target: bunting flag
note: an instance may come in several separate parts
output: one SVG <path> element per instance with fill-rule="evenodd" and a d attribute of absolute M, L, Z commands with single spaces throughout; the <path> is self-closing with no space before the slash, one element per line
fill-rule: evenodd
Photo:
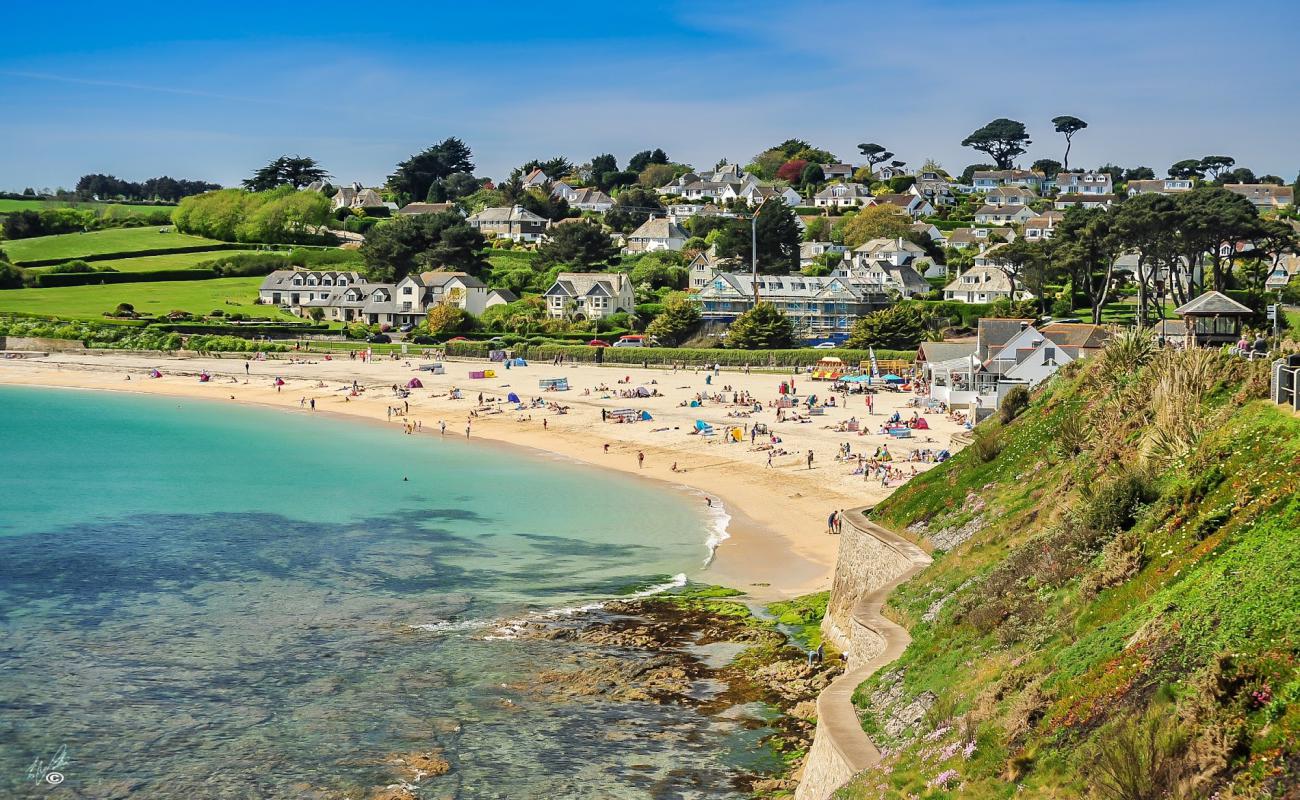
<path fill-rule="evenodd" d="M 876 356 L 874 352 L 874 347 L 869 347 L 869 354 L 871 374 L 872 378 L 880 378 L 880 373 Z"/>

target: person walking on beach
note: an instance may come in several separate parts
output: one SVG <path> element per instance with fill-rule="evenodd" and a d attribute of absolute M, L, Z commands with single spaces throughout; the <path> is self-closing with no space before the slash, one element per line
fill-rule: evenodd
<path fill-rule="evenodd" d="M 865 396 L 865 402 L 868 415 L 874 415 L 873 402 L 873 396 L 868 392 Z"/>
<path fill-rule="evenodd" d="M 610 446 L 608 442 L 603 445 L 604 453 L 608 455 Z"/>
<path fill-rule="evenodd" d="M 543 418 L 543 426 L 544 430 L 548 430 L 548 420 L 547 418 Z"/>
<path fill-rule="evenodd" d="M 811 470 L 813 468 L 814 454 L 810 448 L 807 453 L 806 459 L 807 463 L 807 469 Z"/>
<path fill-rule="evenodd" d="M 440 435 L 445 436 L 446 432 L 446 423 L 443 419 L 439 421 L 440 429 Z"/>
<path fill-rule="evenodd" d="M 769 450 L 767 454 L 767 468 L 771 469 L 773 462 L 773 451 Z"/>
<path fill-rule="evenodd" d="M 246 360 L 245 367 L 246 375 L 247 377 L 250 373 L 250 365 L 248 361 Z"/>
<path fill-rule="evenodd" d="M 314 411 L 316 407 L 316 402 L 314 397 L 310 399 L 310 408 Z"/>
<path fill-rule="evenodd" d="M 638 469 L 643 468 L 643 464 L 645 459 L 644 451 L 638 451 L 637 457 L 638 463 Z"/>
<path fill-rule="evenodd" d="M 469 439 L 471 432 L 471 422 L 467 420 L 465 431 L 466 438 Z"/>

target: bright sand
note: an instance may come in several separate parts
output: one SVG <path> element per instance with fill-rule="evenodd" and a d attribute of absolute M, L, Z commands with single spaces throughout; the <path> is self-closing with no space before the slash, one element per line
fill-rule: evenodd
<path fill-rule="evenodd" d="M 446 435 L 464 438 L 468 422 L 472 440 L 535 448 L 607 469 L 614 469 L 693 488 L 723 503 L 732 522 L 704 579 L 749 591 L 757 600 L 791 596 L 829 588 L 838 539 L 827 534 L 826 519 L 833 510 L 874 504 L 890 493 L 878 480 L 850 474 L 857 464 L 834 460 L 843 442 L 868 455 L 885 443 L 898 460 L 914 448 L 958 450 L 951 437 L 963 429 L 940 413 L 926 415 L 931 430 L 915 432 L 915 438 L 899 440 L 875 432 L 895 409 L 910 418 L 909 394 L 882 391 L 874 396 L 874 415 L 867 415 L 863 395 L 850 395 L 847 407 L 831 408 L 808 423 L 776 422 L 775 401 L 780 383 L 794 377 L 800 398 L 829 396 L 831 385 L 786 373 L 745 373 L 725 370 L 706 385 L 706 370 L 643 369 L 618 366 L 532 364 L 505 370 L 499 363 L 445 361 L 446 375 L 433 375 L 417 368 L 432 361 L 378 357 L 371 363 L 340 357 L 276 355 L 280 357 L 248 362 L 239 357 L 187 357 L 102 351 L 0 361 L 0 383 L 120 391 L 258 404 L 313 413 L 301 400 L 316 400 L 316 413 L 335 413 L 399 427 L 407 421 L 423 423 L 417 435 L 438 437 L 441 421 L 446 421 Z M 775 457 L 769 468 L 767 452 L 751 448 L 748 437 L 738 443 L 723 442 L 724 425 L 767 424 L 789 455 Z M 681 406 L 701 392 L 716 393 L 726 386 L 752 394 L 765 408 L 747 418 L 728 418 L 735 406 L 708 401 L 700 409 Z M 643 409 L 654 419 L 628 424 L 601 422 L 601 409 Z M 526 404 L 536 398 L 570 407 L 564 415 L 541 407 L 517 412 L 504 399 L 513 390 Z M 505 411 L 470 418 L 480 392 Z M 539 378 L 568 377 L 571 391 L 540 391 Z M 414 376 L 424 383 L 404 400 L 392 393 L 393 383 L 403 386 Z M 617 392 L 643 386 L 664 396 L 625 400 Z M 866 435 L 834 431 L 835 425 L 856 416 Z M 699 418 L 713 425 L 720 435 L 709 437 L 690 434 Z M 931 465 L 900 460 L 896 463 L 908 474 Z M 468 379 L 469 372 L 494 368 L 496 378 Z M 358 397 L 346 398 L 353 379 L 367 389 Z M 409 415 L 389 417 L 388 409 L 409 403 Z M 806 451 L 814 451 L 813 469 L 806 468 Z M 463 400 L 448 397 L 452 387 L 462 390 Z M 203 370 L 214 376 L 205 384 L 196 377 Z M 154 367 L 164 374 L 160 379 L 147 377 Z M 645 453 L 644 465 L 638 466 L 637 452 Z M 286 382 L 277 391 L 274 377 Z"/>

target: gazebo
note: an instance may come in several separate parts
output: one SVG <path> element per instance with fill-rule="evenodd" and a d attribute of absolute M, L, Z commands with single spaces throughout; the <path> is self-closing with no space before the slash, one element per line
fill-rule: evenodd
<path fill-rule="evenodd" d="M 1240 339 L 1243 320 L 1256 312 L 1218 291 L 1208 291 L 1176 309 L 1175 313 L 1183 319 L 1187 332 L 1187 346 L 1215 346 L 1234 343 Z"/>

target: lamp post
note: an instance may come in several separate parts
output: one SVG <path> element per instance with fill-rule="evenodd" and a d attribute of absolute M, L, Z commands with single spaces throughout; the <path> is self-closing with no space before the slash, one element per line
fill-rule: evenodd
<path fill-rule="evenodd" d="M 752 271 L 752 278 L 754 297 L 754 307 L 756 308 L 759 303 L 758 264 L 757 253 L 757 219 L 767 201 L 766 199 L 759 204 L 751 218 L 751 249 Z"/>

